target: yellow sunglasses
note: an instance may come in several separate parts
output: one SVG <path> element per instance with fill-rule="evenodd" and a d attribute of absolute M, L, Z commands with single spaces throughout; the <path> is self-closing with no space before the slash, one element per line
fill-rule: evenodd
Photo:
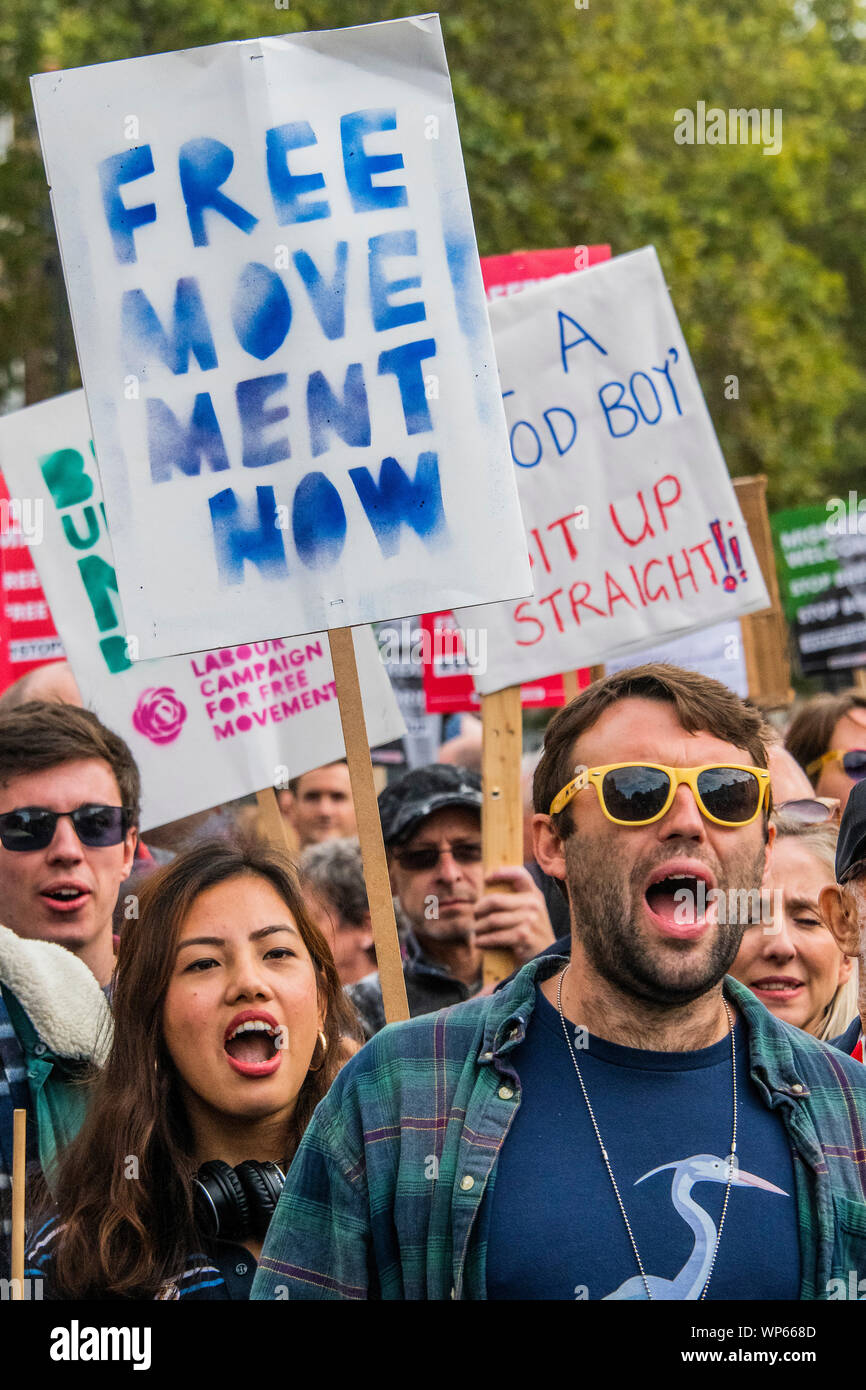
<path fill-rule="evenodd" d="M 845 772 L 854 782 L 866 779 L 866 750 L 860 749 L 852 750 L 830 750 L 823 755 L 806 766 L 806 773 L 810 776 L 822 769 L 826 763 L 837 760 L 841 761 Z"/>
<path fill-rule="evenodd" d="M 580 791 L 591 785 L 595 787 L 601 809 L 608 820 L 619 825 L 646 825 L 661 819 L 670 808 L 680 784 L 688 785 L 702 814 L 716 824 L 728 826 L 749 824 L 756 819 L 765 805 L 769 807 L 770 775 L 766 769 L 736 764 L 710 764 L 697 767 L 679 768 L 648 763 L 626 762 L 576 770 L 576 776 L 552 800 L 549 815 L 555 815 L 562 811 Z"/>

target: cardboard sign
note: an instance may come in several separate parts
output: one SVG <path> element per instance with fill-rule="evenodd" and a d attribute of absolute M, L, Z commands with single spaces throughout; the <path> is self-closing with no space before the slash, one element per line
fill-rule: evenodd
<path fill-rule="evenodd" d="M 610 674 L 646 663 L 663 662 L 699 672 L 726 685 L 742 698 L 746 698 L 749 693 L 743 642 L 738 619 L 733 619 L 656 646 L 646 648 L 627 657 L 613 658 L 606 663 L 606 673 Z"/>
<path fill-rule="evenodd" d="M 488 300 L 493 300 L 516 293 L 556 275 L 569 274 L 611 258 L 610 245 L 581 246 L 546 250 L 522 251 L 481 258 L 482 277 Z"/>
<path fill-rule="evenodd" d="M 355 28 L 233 43 L 36 76 L 33 91 L 127 624 L 146 658 L 526 594 L 531 588 L 447 66 L 436 14 Z"/>
<path fill-rule="evenodd" d="M 767 607 L 769 599 L 654 249 L 649 247 L 500 300 L 489 307 L 536 592 L 532 599 L 458 613 L 460 624 L 488 626 L 488 670 L 475 681 L 482 694 L 567 669 L 598 664 L 657 642 Z"/>
<path fill-rule="evenodd" d="M 770 515 L 782 606 L 794 637 L 801 673 L 806 676 L 866 666 L 866 515 L 859 509 L 856 492 L 848 498 L 832 498 L 825 508 L 817 507 L 794 509 Z"/>
<path fill-rule="evenodd" d="M 84 394 L 80 390 L 0 419 L 0 463 L 14 493 L 37 500 L 44 516 L 45 540 L 32 552 L 85 704 L 128 742 L 141 768 L 144 795 L 142 829 L 161 824 L 288 779 L 344 754 L 333 672 L 326 634 L 245 643 L 188 656 L 136 663 L 137 645 L 126 633 L 118 597 L 113 554 L 104 519 L 98 475 L 91 448 Z M 404 728 L 369 628 L 355 633 L 369 735 L 374 744 L 401 736 Z"/>
<path fill-rule="evenodd" d="M 0 620 L 0 692 L 28 672 L 53 660 L 63 659 L 64 651 L 34 564 L 31 546 L 41 544 L 43 537 L 43 520 L 40 508 L 32 496 L 11 496 L 6 480 L 0 471 L 0 580 L 2 584 L 2 616 Z"/>
<path fill-rule="evenodd" d="M 463 635 L 451 611 L 422 615 L 421 627 L 424 638 L 423 681 L 425 704 L 429 714 L 480 712 L 482 700 L 473 683 L 473 672 L 479 662 L 479 654 L 466 651 Z M 561 707 L 565 699 L 562 676 L 554 676 L 522 686 L 521 703 L 524 708 Z M 580 689 L 589 683 L 589 672 L 581 672 Z"/>

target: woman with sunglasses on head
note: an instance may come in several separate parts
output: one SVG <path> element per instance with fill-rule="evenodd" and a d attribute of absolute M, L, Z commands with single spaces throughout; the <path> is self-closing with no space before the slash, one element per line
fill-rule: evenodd
<path fill-rule="evenodd" d="M 60 1160 L 52 1185 L 56 1200 L 50 1218 L 35 1230 L 28 1252 L 28 1275 L 46 1280 L 46 1298 L 246 1299 L 262 1242 L 289 1164 L 313 1111 L 352 1048 L 355 1021 L 341 988 L 330 950 L 306 911 L 288 859 L 261 844 L 220 841 L 202 842 L 153 875 L 142 889 L 138 918 L 125 924 L 120 944 L 114 1000 L 115 1033 L 105 1067 L 94 1083 L 86 1123 Z"/>
<path fill-rule="evenodd" d="M 826 809 L 817 801 L 811 823 L 805 816 L 806 801 L 788 803 L 788 813 L 775 817 L 777 832 L 772 854 L 769 886 L 773 894 L 773 918 L 747 927 L 730 974 L 749 987 L 775 1016 L 827 1042 L 841 1034 L 857 1013 L 858 986 L 856 961 L 841 953 L 817 906 L 822 887 L 835 882 L 835 856 L 838 831 Z M 817 817 L 824 810 L 822 823 Z"/>
<path fill-rule="evenodd" d="M 808 701 L 791 722 L 785 738 L 786 746 L 809 776 L 817 796 L 838 798 L 843 811 L 853 785 L 866 778 L 866 694 L 852 688 L 837 694 L 821 694 Z"/>

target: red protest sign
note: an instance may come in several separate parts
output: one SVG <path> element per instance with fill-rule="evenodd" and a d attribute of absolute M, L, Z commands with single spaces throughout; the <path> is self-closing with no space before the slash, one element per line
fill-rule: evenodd
<path fill-rule="evenodd" d="M 560 274 L 569 274 L 611 258 L 610 245 L 593 245 L 531 251 L 523 251 L 481 258 L 482 277 L 487 298 L 491 300 L 518 292 L 528 286 Z"/>
<path fill-rule="evenodd" d="M 0 472 L 0 577 L 3 591 L 2 618 L 0 622 L 0 690 L 4 690 L 14 681 L 36 667 L 64 657 L 64 650 L 53 621 L 33 560 L 28 541 L 38 545 L 43 539 L 42 501 L 37 498 L 11 498 L 4 477 Z"/>
<path fill-rule="evenodd" d="M 473 682 L 472 671 L 478 672 L 485 660 L 485 653 L 476 648 L 475 638 L 481 636 L 481 632 L 469 634 L 471 650 L 467 653 L 462 634 L 451 611 L 442 611 L 421 616 L 422 641 L 426 650 L 423 665 L 423 685 L 427 714 L 479 712 L 482 704 Z M 528 683 L 521 688 L 521 703 L 524 708 L 557 707 L 566 702 L 562 676 L 556 675 Z M 585 669 L 577 672 L 579 689 L 585 688 L 590 682 L 589 671 Z"/>

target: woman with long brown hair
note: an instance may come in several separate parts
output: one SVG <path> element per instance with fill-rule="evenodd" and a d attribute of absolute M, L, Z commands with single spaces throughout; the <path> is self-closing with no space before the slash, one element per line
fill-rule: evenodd
<path fill-rule="evenodd" d="M 288 859 L 259 843 L 218 841 L 200 843 L 147 880 L 141 892 L 138 917 L 123 926 L 115 978 L 113 1043 L 106 1065 L 95 1080 L 86 1122 L 61 1158 L 51 1185 L 55 1195 L 53 1215 L 34 1235 L 28 1253 L 29 1276 L 44 1278 L 46 1298 L 246 1298 L 263 1237 L 285 1173 L 311 1115 L 360 1035 L 325 939 L 309 918 Z"/>

